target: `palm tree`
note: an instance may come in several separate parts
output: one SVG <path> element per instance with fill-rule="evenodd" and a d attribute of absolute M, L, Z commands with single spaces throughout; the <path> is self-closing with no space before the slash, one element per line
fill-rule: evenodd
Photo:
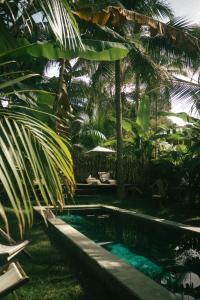
<path fill-rule="evenodd" d="M 72 142 L 73 146 L 81 145 L 83 147 L 88 150 L 106 141 L 106 137 L 102 130 L 101 129 L 101 124 L 100 123 L 105 120 L 100 120 L 100 118 L 95 118 L 91 119 L 88 115 L 84 113 L 80 113 L 80 114 L 76 116 L 76 118 L 71 121 L 71 130 Z"/>

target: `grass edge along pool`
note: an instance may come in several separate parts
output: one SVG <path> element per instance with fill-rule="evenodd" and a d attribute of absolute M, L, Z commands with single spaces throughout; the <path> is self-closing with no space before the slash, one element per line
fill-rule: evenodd
<path fill-rule="evenodd" d="M 55 233 L 57 237 L 61 239 L 64 247 L 67 249 L 72 251 L 82 263 L 86 265 L 103 282 L 117 295 L 121 295 L 121 298 L 131 299 L 152 300 L 163 300 L 178 299 L 176 296 L 137 270 L 118 259 L 109 252 L 82 234 L 71 226 L 49 213 L 49 208 L 43 206 L 42 212 L 47 215 L 49 227 L 49 230 Z M 80 206 L 66 206 L 65 210 L 76 209 L 89 209 L 87 208 L 97 209 L 104 208 L 116 210 L 116 208 L 98 205 L 93 206 L 89 205 L 85 206 L 84 205 Z M 35 210 L 41 214 L 41 208 L 35 206 Z M 118 210 L 120 211 L 125 212 L 125 210 Z"/>

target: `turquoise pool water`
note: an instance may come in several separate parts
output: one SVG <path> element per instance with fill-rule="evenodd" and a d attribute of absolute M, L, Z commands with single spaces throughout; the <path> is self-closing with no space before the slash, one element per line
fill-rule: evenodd
<path fill-rule="evenodd" d="M 166 234 L 161 231 L 158 235 L 158 232 L 144 229 L 140 224 L 136 226 L 128 221 L 124 222 L 116 217 L 108 214 L 100 214 L 96 215 L 92 212 L 85 215 L 79 214 L 67 214 L 59 216 L 62 220 L 71 225 L 76 229 L 103 247 L 117 257 L 140 271 L 154 280 L 168 288 L 169 290 L 182 295 L 182 299 L 188 299 L 193 300 L 200 299 L 200 278 L 198 273 L 198 269 L 194 272 L 189 268 L 185 262 L 189 259 L 186 253 L 189 250 L 184 250 L 184 245 L 180 242 L 176 242 L 178 236 L 171 237 L 172 241 L 163 234 Z M 198 250 L 196 253 L 198 256 Z M 182 258 L 182 264 L 180 262 Z"/>
<path fill-rule="evenodd" d="M 123 261 L 139 270 L 146 275 L 154 279 L 159 278 L 166 274 L 165 273 L 163 269 L 159 266 L 150 260 L 143 256 L 137 254 L 130 250 L 128 247 L 121 243 L 113 243 L 103 246 L 114 255 L 123 260 Z"/>

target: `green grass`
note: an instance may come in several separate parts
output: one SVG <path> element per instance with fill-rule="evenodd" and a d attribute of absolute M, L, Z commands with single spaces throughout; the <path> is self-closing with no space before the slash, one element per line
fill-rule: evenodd
<path fill-rule="evenodd" d="M 69 270 L 69 266 L 64 262 L 59 252 L 51 245 L 49 240 L 42 227 L 43 226 L 35 226 L 28 235 L 28 237 L 31 241 L 31 242 L 27 249 L 31 254 L 33 258 L 29 258 L 24 255 L 17 256 L 23 268 L 30 278 L 29 282 L 18 290 L 17 293 L 20 299 L 34 300 L 38 299 L 48 300 L 46 299 L 62 300 L 66 299 L 73 300 L 84 299 L 84 293 L 81 287 L 73 273 Z M 14 299 L 12 295 L 8 295 L 5 299 L 6 300 Z"/>

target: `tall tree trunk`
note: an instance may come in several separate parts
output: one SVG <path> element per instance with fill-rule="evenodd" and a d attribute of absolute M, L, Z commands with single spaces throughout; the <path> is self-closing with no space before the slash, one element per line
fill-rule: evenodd
<path fill-rule="evenodd" d="M 155 98 L 154 96 L 155 106 L 155 112 L 154 110 L 155 116 L 155 132 L 157 132 L 158 126 L 158 105 L 160 101 L 160 91 L 159 86 L 158 88 L 155 92 Z M 158 144 L 156 139 L 155 144 L 155 159 L 157 159 L 157 156 Z"/>
<path fill-rule="evenodd" d="M 60 68 L 59 79 L 57 95 L 54 104 L 53 110 L 54 114 L 59 118 L 56 122 L 56 129 L 57 133 L 61 135 L 66 136 L 68 129 L 68 119 L 70 111 L 70 105 L 68 97 L 68 83 L 66 79 L 67 71 L 70 67 L 69 63 L 68 61 L 63 59 L 60 63 Z"/>
<path fill-rule="evenodd" d="M 138 73 L 136 73 L 136 77 L 135 81 L 136 79 L 135 86 L 135 113 L 137 117 L 137 115 L 139 106 L 140 92 L 140 74 Z"/>
<path fill-rule="evenodd" d="M 60 61 L 60 66 L 59 77 L 58 86 L 57 95 L 54 102 L 53 110 L 54 114 L 58 114 L 57 113 L 59 109 L 59 106 L 61 98 L 62 98 L 63 90 L 65 87 L 64 75 L 65 69 L 65 61 L 64 59 Z"/>
<path fill-rule="evenodd" d="M 124 197 L 124 186 L 123 165 L 123 146 L 122 125 L 122 112 L 121 91 L 121 65 L 119 60 L 115 62 L 115 95 L 116 115 L 116 123 L 117 143 L 117 175 L 118 187 L 117 191 L 118 197 L 122 200 Z"/>

